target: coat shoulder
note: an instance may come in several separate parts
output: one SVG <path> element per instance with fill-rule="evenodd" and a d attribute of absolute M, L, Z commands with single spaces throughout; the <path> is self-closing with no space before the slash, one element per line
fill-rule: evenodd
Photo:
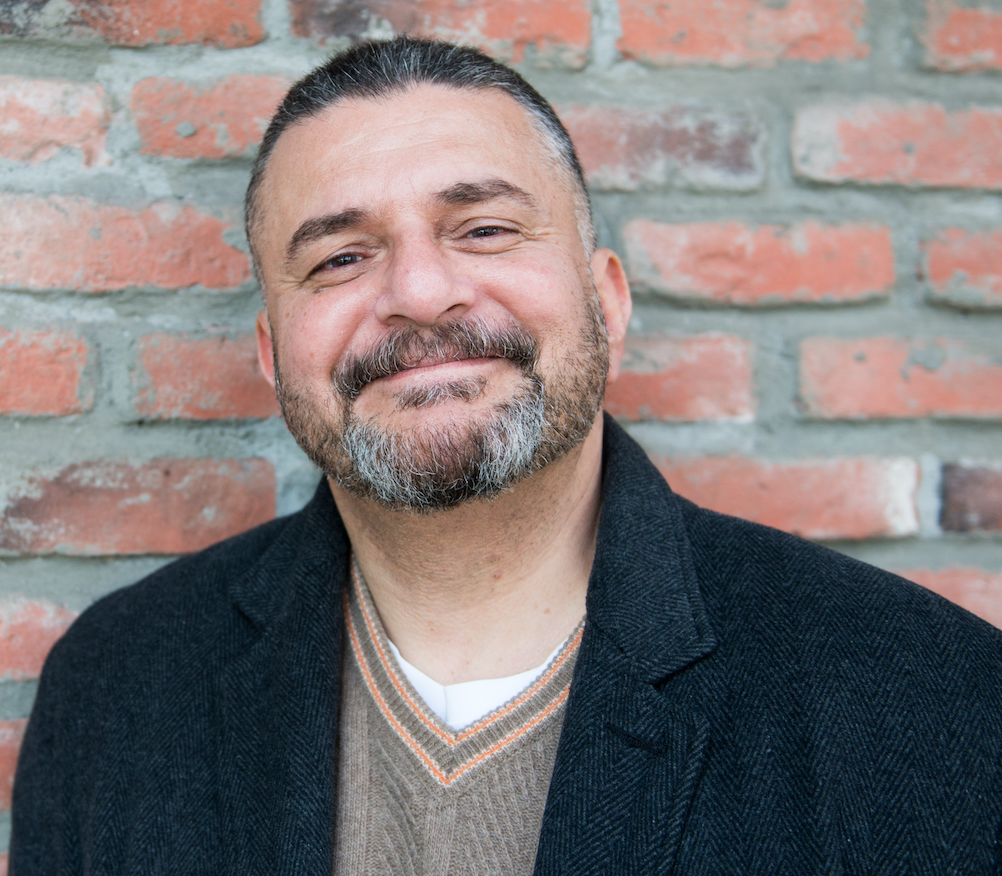
<path fill-rule="evenodd" d="M 267 560 L 297 523 L 300 513 L 269 522 L 194 554 L 178 558 L 135 583 L 107 594 L 85 610 L 56 644 L 46 662 L 47 675 L 65 666 L 75 675 L 81 675 L 81 667 L 89 667 L 88 675 L 111 663 L 117 673 L 130 664 L 137 667 L 165 647 L 188 649 L 194 654 L 236 643 L 254 627 L 235 607 L 231 592 L 235 583 L 254 573 L 263 560 Z"/>
<path fill-rule="evenodd" d="M 777 634 L 800 647 L 787 650 L 805 662 L 838 654 L 851 663 L 866 662 L 886 666 L 907 664 L 912 682 L 926 673 L 950 679 L 982 695 L 995 690 L 1002 670 L 1002 631 L 920 585 L 828 548 L 769 527 L 703 509 L 677 496 L 701 590 L 712 626 L 724 640 L 737 636 L 746 641 L 760 641 Z"/>

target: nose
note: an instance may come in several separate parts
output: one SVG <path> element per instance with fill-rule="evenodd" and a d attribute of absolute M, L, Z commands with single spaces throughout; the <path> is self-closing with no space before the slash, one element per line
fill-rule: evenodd
<path fill-rule="evenodd" d="M 461 275 L 447 250 L 431 235 L 415 234 L 395 243 L 385 276 L 385 286 L 377 304 L 377 316 L 388 324 L 409 322 L 420 325 L 430 325 L 457 318 L 473 307 L 475 299 L 475 287 L 470 278 Z"/>

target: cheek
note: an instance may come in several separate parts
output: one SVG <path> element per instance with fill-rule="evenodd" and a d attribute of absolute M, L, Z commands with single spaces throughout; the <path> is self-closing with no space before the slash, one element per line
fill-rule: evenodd
<path fill-rule="evenodd" d="M 506 311 L 542 342 L 550 334 L 571 334 L 569 325 L 581 307 L 581 279 L 573 265 L 561 263 L 560 259 L 550 259 L 541 264 L 537 262 L 509 265 L 492 277 L 490 285 L 503 292 L 494 296 Z"/>
<path fill-rule="evenodd" d="M 330 375 L 340 361 L 357 331 L 357 321 L 341 308 L 332 307 L 319 296 L 313 296 L 308 300 L 284 309 L 279 320 L 279 366 L 284 380 L 314 383 L 324 386 L 329 385 Z"/>

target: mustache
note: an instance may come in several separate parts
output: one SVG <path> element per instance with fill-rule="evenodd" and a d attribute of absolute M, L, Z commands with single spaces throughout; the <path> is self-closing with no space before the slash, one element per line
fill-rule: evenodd
<path fill-rule="evenodd" d="M 477 320 L 446 323 L 422 328 L 404 327 L 395 330 L 371 350 L 346 360 L 333 374 L 332 381 L 335 390 L 350 401 L 354 400 L 367 385 L 375 380 L 391 376 L 426 362 L 444 362 L 483 358 L 502 358 L 511 361 L 524 372 L 534 371 L 538 357 L 538 346 L 535 338 L 516 324 L 496 326 Z"/>

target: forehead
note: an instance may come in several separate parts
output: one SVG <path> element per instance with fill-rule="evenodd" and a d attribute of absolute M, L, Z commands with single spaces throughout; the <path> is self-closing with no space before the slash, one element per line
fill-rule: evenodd
<path fill-rule="evenodd" d="M 331 211 L 356 205 L 372 211 L 446 187 L 453 182 L 503 178 L 525 189 L 544 204 L 569 200 L 568 189 L 556 167 L 556 156 L 529 116 L 514 99 L 496 89 L 470 90 L 424 84 L 374 99 L 343 101 L 283 132 L 269 160 L 259 194 L 263 230 L 277 231 L 302 218 L 303 212 Z"/>

